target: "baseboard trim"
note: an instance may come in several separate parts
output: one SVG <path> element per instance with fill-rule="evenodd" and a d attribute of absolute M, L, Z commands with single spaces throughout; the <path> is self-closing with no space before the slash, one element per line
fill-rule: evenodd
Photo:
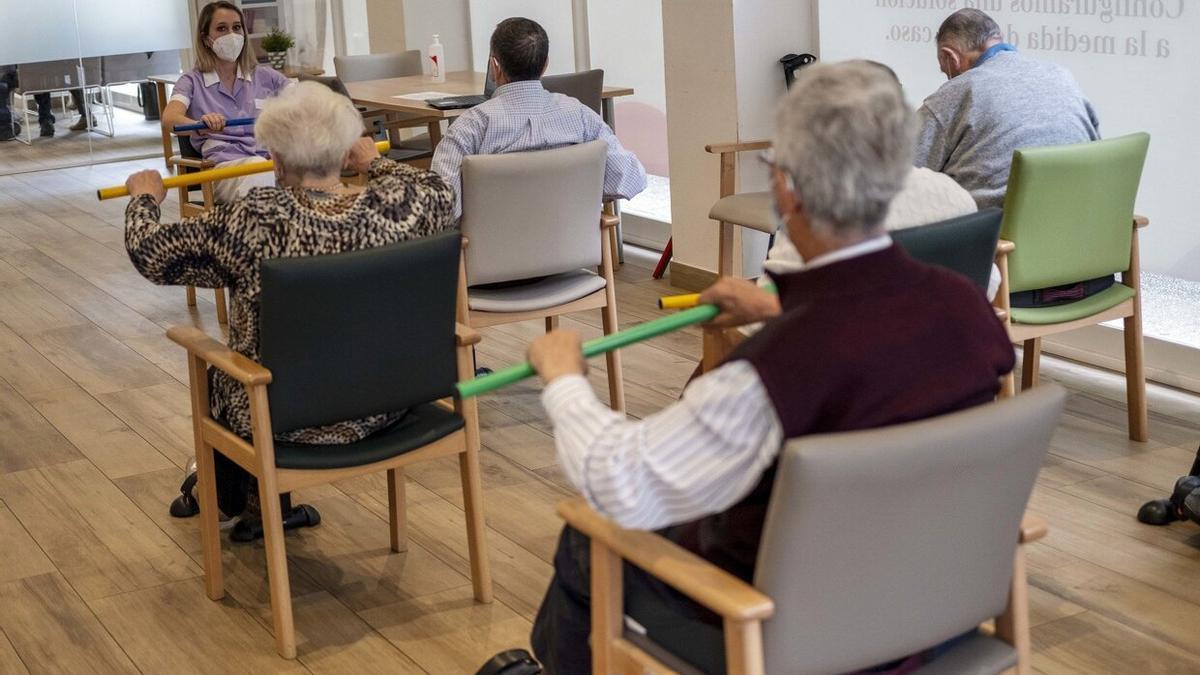
<path fill-rule="evenodd" d="M 1043 350 L 1047 353 L 1124 374 L 1124 353 L 1123 330 L 1101 325 L 1097 325 L 1043 339 Z M 1195 393 L 1200 393 L 1200 350 L 1186 346 L 1146 336 L 1144 343 L 1146 380 Z"/>
<path fill-rule="evenodd" d="M 691 266 L 674 261 L 671 261 L 669 269 L 671 285 L 683 289 L 698 292 L 707 288 L 717 281 L 718 277 L 717 273 L 706 269 Z"/>

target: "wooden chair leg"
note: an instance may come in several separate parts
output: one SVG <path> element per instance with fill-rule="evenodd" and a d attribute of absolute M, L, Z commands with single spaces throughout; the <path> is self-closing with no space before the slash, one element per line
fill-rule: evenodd
<path fill-rule="evenodd" d="M 490 603 L 492 599 L 492 584 L 486 544 L 486 536 L 481 478 L 479 463 L 479 440 L 477 415 L 469 414 L 464 416 L 467 421 L 465 433 L 466 439 L 466 450 L 459 455 L 460 473 L 463 491 L 464 507 L 472 581 L 475 599 L 481 603 Z M 474 398 L 462 402 L 464 408 L 477 405 Z"/>
<path fill-rule="evenodd" d="M 1027 675 L 1032 672 L 1031 655 L 1031 645 L 1027 583 L 1024 546 L 1018 545 L 1016 549 L 1008 606 L 1004 614 L 996 619 L 996 637 L 1012 645 L 1017 652 L 1018 661 L 1016 671 L 1020 675 Z"/>
<path fill-rule="evenodd" d="M 214 291 L 214 301 L 215 301 L 217 317 L 219 324 L 228 325 L 228 315 L 225 291 L 225 288 L 216 288 Z"/>
<path fill-rule="evenodd" d="M 1133 315 L 1124 319 L 1124 335 L 1127 400 L 1130 439 L 1139 442 L 1148 441 L 1148 420 L 1144 366 L 1144 343 L 1142 329 L 1142 296 L 1140 286 L 1140 258 L 1138 230 L 1135 226 L 1132 236 L 1130 269 L 1122 274 L 1122 283 L 1135 291 Z"/>
<path fill-rule="evenodd" d="M 1028 390 L 1032 387 L 1037 385 L 1039 378 L 1041 346 L 1041 338 L 1033 338 L 1024 341 L 1023 347 L 1022 368 L 1022 391 Z"/>
<path fill-rule="evenodd" d="M 200 510 L 199 514 L 206 593 L 210 599 L 216 601 L 224 597 L 223 574 L 219 526 L 217 494 L 215 484 L 215 470 L 214 449 L 198 444 L 196 450 L 198 480 L 196 486 L 196 493 L 199 500 Z"/>
<path fill-rule="evenodd" d="M 260 477 L 258 483 L 262 522 L 265 538 L 265 546 L 274 630 L 277 649 L 280 656 L 289 659 L 296 658 L 296 648 L 292 606 L 282 519 L 282 513 L 278 492 L 274 490 L 274 482 Z"/>
<path fill-rule="evenodd" d="M 610 403 L 611 408 L 619 412 L 625 412 L 625 403 L 621 357 L 619 350 L 613 350 L 606 353 L 606 358 Z M 602 309 L 602 325 L 604 334 L 608 335 L 618 331 L 616 306 L 611 303 Z"/>
<path fill-rule="evenodd" d="M 1010 398 L 1016 395 L 1015 382 L 1015 374 L 1011 372 L 1001 378 L 1001 388 L 998 398 Z"/>
<path fill-rule="evenodd" d="M 404 470 L 400 468 L 387 471 L 389 510 L 389 520 L 391 540 L 391 551 L 396 552 L 402 552 L 407 550 L 406 525 L 406 500 Z"/>
<path fill-rule="evenodd" d="M 548 333 L 559 328 L 559 316 L 550 316 L 545 318 L 545 329 L 547 333 Z"/>
<path fill-rule="evenodd" d="M 196 292 L 194 286 L 186 286 L 186 302 L 187 306 L 192 307 L 196 307 Z"/>
<path fill-rule="evenodd" d="M 1144 352 L 1142 328 L 1140 314 L 1124 319 L 1125 366 L 1130 439 L 1139 442 L 1148 441 L 1148 417 L 1144 368 Z"/>

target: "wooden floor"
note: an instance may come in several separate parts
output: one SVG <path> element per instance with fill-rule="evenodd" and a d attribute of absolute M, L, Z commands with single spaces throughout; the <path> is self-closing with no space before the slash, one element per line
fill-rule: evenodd
<path fill-rule="evenodd" d="M 133 271 L 122 248 L 123 201 L 96 203 L 93 189 L 122 181 L 135 164 L 111 165 L 0 177 L 0 673 L 105 672 L 392 672 L 469 673 L 498 649 L 524 645 L 547 579 L 559 524 L 552 507 L 571 493 L 555 461 L 552 437 L 532 383 L 483 399 L 485 501 L 497 601 L 486 607 L 472 603 L 457 470 L 451 461 L 408 470 L 410 551 L 390 554 L 384 479 L 354 480 L 298 495 L 322 511 L 322 526 L 287 536 L 300 658 L 290 663 L 274 655 L 262 545 L 223 545 L 229 595 L 219 604 L 206 599 L 202 587 L 197 523 L 167 516 L 192 445 L 183 354 L 163 337 L 164 327 L 187 322 L 217 332 L 211 296 L 202 292 L 199 311 L 188 311 L 181 289 L 153 287 Z M 1141 445 L 1126 440 L 1121 379 L 1046 358 L 1045 373 L 1074 392 L 1030 506 L 1051 523 L 1051 535 L 1029 551 L 1036 668 L 1043 673 L 1200 673 L 1196 628 L 1200 617 L 1200 528 L 1188 524 L 1160 530 L 1139 525 L 1132 515 L 1142 500 L 1158 496 L 1189 466 L 1200 435 L 1200 400 L 1152 386 L 1152 441 Z M 640 417 L 676 399 L 699 353 L 699 333 L 686 329 L 625 351 L 628 407 Z M 652 299 L 671 290 L 632 257 L 619 274 L 620 314 L 625 326 L 659 315 Z M 540 324 L 487 329 L 479 359 L 494 366 L 515 361 Z M 599 334 L 599 314 L 595 312 L 562 321 L 589 336 Z M 590 376 L 603 392 L 602 360 Z"/>

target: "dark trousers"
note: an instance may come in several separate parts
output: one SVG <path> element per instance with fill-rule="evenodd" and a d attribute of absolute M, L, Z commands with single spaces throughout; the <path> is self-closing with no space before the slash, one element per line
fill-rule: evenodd
<path fill-rule="evenodd" d="M 531 641 L 535 655 L 550 675 L 571 675 L 591 673 L 590 540 L 573 528 L 563 527 L 554 559 L 554 574 L 533 626 Z M 725 660 L 722 629 L 700 620 L 699 613 L 689 601 L 635 567 L 625 564 L 623 574 L 624 582 L 625 614 L 646 629 L 648 639 L 660 647 L 704 672 L 723 673 Z"/>
<path fill-rule="evenodd" d="M 33 95 L 38 111 L 38 118 L 39 124 L 53 124 L 56 120 L 52 110 L 51 97 L 51 93 L 46 92 Z M 87 107 L 83 90 L 81 89 L 71 89 L 70 93 L 75 104 L 81 115 L 87 113 Z"/>

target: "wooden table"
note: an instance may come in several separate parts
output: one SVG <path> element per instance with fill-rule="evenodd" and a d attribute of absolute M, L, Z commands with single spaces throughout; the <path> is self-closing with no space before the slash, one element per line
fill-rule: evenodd
<path fill-rule="evenodd" d="M 439 110 L 418 99 L 405 99 L 402 95 L 424 92 L 438 92 L 448 96 L 473 95 L 483 93 L 486 79 L 485 73 L 465 71 L 447 73 L 445 83 L 434 83 L 428 76 L 420 75 L 346 83 L 346 87 L 355 103 L 372 109 L 398 113 L 415 118 L 429 119 L 431 139 L 435 146 L 440 137 L 440 121 L 462 115 L 467 109 Z M 634 94 L 634 89 L 626 87 L 605 86 L 602 91 L 603 117 L 610 127 L 616 128 L 612 102 L 614 98 Z"/>

